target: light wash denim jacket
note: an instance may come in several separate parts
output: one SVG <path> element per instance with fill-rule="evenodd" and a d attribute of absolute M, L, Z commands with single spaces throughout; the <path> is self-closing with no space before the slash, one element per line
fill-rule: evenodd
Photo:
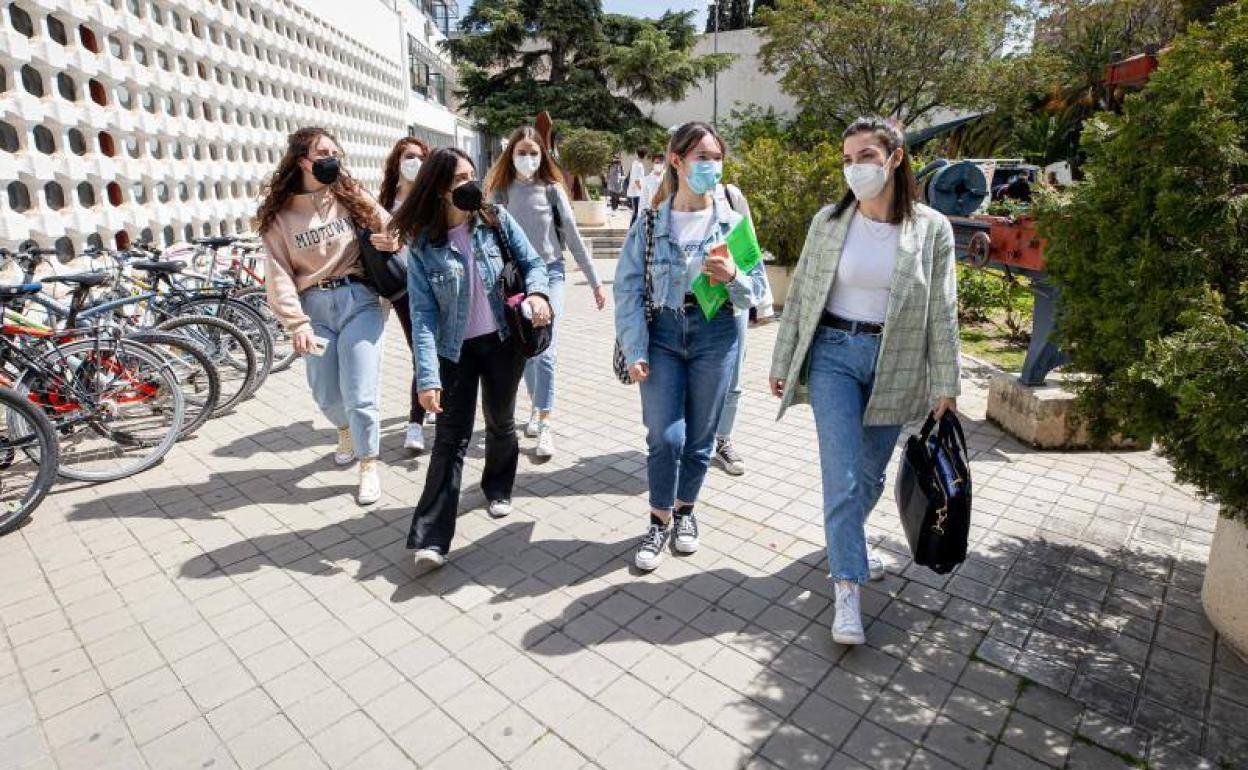
<path fill-rule="evenodd" d="M 616 334 L 629 365 L 646 360 L 648 356 L 649 334 L 644 312 L 644 283 L 643 268 L 646 248 L 645 215 L 638 217 L 627 237 L 617 265 L 614 287 Z M 670 238 L 671 198 L 656 210 L 654 230 L 654 252 L 652 269 L 653 303 L 656 307 L 683 308 L 685 295 L 691 290 L 685 257 L 678 244 Z M 735 279 L 727 285 L 731 303 L 736 311 L 747 311 L 762 299 L 766 290 L 765 266 L 762 260 L 748 273 L 738 270 Z M 728 206 L 721 204 L 717 197 L 713 204 L 717 224 L 708 235 L 703 245 L 704 252 L 716 243 L 721 242 L 742 217 Z"/>
<path fill-rule="evenodd" d="M 466 289 L 467 258 L 448 242 L 439 246 L 433 244 L 423 235 L 408 248 L 408 292 L 419 390 L 441 389 L 439 357 L 458 363 L 468 316 L 469 295 Z M 479 214 L 473 221 L 472 254 L 485 287 L 501 339 L 506 339 L 509 334 L 504 314 L 503 302 L 495 286 L 503 265 L 502 255 L 491 231 Z M 547 296 L 548 282 L 544 261 L 532 247 L 516 221 L 501 207 L 496 207 L 499 227 L 524 275 L 528 294 Z"/>

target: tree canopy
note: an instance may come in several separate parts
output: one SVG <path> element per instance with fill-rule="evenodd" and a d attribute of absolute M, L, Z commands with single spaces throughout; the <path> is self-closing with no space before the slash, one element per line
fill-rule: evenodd
<path fill-rule="evenodd" d="M 460 22 L 461 35 L 443 44 L 460 68 L 460 91 L 465 109 L 491 132 L 503 134 L 547 109 L 562 125 L 620 132 L 650 122 L 636 105 L 635 100 L 654 102 L 682 99 L 689 89 L 729 63 L 731 56 L 692 56 L 695 32 L 692 22 L 693 12 L 668 12 L 656 21 L 603 12 L 600 0 L 475 0 Z"/>

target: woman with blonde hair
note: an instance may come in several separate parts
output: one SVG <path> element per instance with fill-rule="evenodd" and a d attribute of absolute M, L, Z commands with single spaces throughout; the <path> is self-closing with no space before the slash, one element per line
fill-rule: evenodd
<path fill-rule="evenodd" d="M 605 308 L 606 294 L 590 253 L 580 235 L 560 173 L 541 137 L 533 127 L 523 126 L 512 133 L 505 150 L 491 168 L 486 181 L 486 197 L 505 207 L 514 218 L 545 263 L 549 287 L 549 299 L 555 313 L 551 345 L 541 354 L 528 360 L 525 367 L 524 380 L 532 405 L 525 435 L 536 439 L 535 456 L 549 459 L 555 452 L 550 420 L 555 403 L 555 378 L 559 326 L 565 305 L 567 273 L 564 258 L 565 248 L 571 252 L 588 283 L 598 310 Z"/>

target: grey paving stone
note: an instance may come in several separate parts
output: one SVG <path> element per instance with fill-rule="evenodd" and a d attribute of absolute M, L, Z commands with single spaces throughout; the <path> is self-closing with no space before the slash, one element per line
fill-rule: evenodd
<path fill-rule="evenodd" d="M 1002 741 L 1011 747 L 1019 750 L 1031 757 L 1052 765 L 1059 766 L 1066 761 L 1072 741 L 1071 735 L 1048 726 L 1020 712 L 1016 711 L 1010 715 L 1002 735 Z"/>
<path fill-rule="evenodd" d="M 1067 770 L 1129 770 L 1137 765 L 1104 749 L 1081 740 L 1076 740 L 1073 745 L 1067 766 Z"/>
<path fill-rule="evenodd" d="M 1013 704 L 1019 693 L 1021 681 L 1017 676 L 999 668 L 977 661 L 972 661 L 964 671 L 959 681 L 960 685 L 1008 706 Z"/>
<path fill-rule="evenodd" d="M 1151 736 L 1143 731 L 1132 727 L 1111 717 L 1091 711 L 1085 711 L 1079 723 L 1078 734 L 1095 744 L 1106 748 L 1119 755 L 1123 754 L 1142 759 L 1146 757 Z"/>
<path fill-rule="evenodd" d="M 1048 687 L 1034 684 L 1024 687 L 1015 704 L 1016 709 L 1064 732 L 1074 732 L 1079 723 L 1079 718 L 1083 711 L 1082 704 Z"/>
<path fill-rule="evenodd" d="M 868 721 L 862 721 L 842 747 L 842 752 L 875 770 L 900 770 L 905 767 L 915 750 L 915 746 L 901 737 L 882 728 Z"/>
<path fill-rule="evenodd" d="M 986 765 L 995 745 L 992 738 L 945 717 L 939 717 L 931 726 L 923 741 L 923 746 L 938 754 L 958 766 L 970 770 L 978 770 Z"/>

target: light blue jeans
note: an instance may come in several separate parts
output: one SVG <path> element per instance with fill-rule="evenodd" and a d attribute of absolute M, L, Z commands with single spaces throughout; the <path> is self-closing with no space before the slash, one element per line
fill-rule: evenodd
<path fill-rule="evenodd" d="M 310 288 L 300 295 L 303 310 L 311 320 L 314 334 L 329 341 L 322 356 L 304 356 L 308 381 L 315 401 L 326 418 L 337 428 L 349 426 L 357 457 L 376 457 L 379 453 L 379 401 L 381 356 L 384 325 L 378 294 L 361 284 L 353 283 L 329 289 Z"/>
<path fill-rule="evenodd" d="M 708 322 L 700 310 L 677 311 L 663 307 L 650 327 L 648 357 L 650 375 L 640 387 L 648 449 L 647 474 L 651 508 L 671 511 L 676 500 L 686 503 L 696 502 L 706 474 L 738 344 L 737 328 L 730 309 L 725 309 Z"/>
<path fill-rule="evenodd" d="M 743 389 L 741 380 L 746 351 L 746 338 L 748 330 L 749 316 L 749 311 L 738 312 L 735 317 L 739 338 L 737 355 L 723 409 L 716 433 L 718 438 L 730 438 L 733 432 Z"/>
<path fill-rule="evenodd" d="M 560 260 L 546 264 L 549 287 L 548 291 L 549 299 L 555 315 L 551 343 L 543 353 L 528 360 L 525 365 L 524 376 L 527 391 L 534 407 L 542 411 L 549 411 L 554 408 L 555 396 L 555 375 L 559 329 L 563 322 L 562 317 L 565 305 L 566 277 L 565 263 Z"/>
<path fill-rule="evenodd" d="M 863 583 L 869 578 L 865 526 L 867 518 L 883 492 L 886 469 L 902 426 L 863 426 L 863 416 L 872 391 L 880 337 L 820 327 L 812 344 L 809 380 L 810 400 L 814 414 L 820 454 L 825 530 L 830 575 L 833 580 Z"/>

